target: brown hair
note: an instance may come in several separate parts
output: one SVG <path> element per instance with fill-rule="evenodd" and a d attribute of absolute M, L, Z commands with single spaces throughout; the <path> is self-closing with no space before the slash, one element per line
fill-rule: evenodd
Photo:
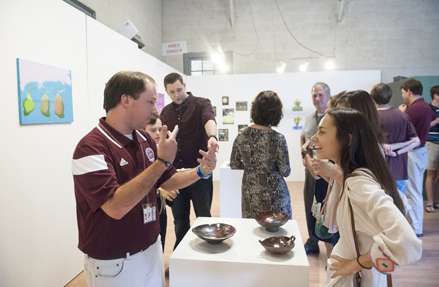
<path fill-rule="evenodd" d="M 415 79 L 409 79 L 403 83 L 400 88 L 405 90 L 406 91 L 410 90 L 413 94 L 413 95 L 417 95 L 422 96 L 423 91 L 423 87 L 421 82 Z"/>
<path fill-rule="evenodd" d="M 382 83 L 375 85 L 372 89 L 370 93 L 371 96 L 377 105 L 384 105 L 388 104 L 392 96 L 392 91 L 390 87 L 386 84 Z"/>
<path fill-rule="evenodd" d="M 337 130 L 336 137 L 339 143 L 340 162 L 340 166 L 343 171 L 344 181 L 358 168 L 366 168 L 370 170 L 376 178 L 377 181 L 385 192 L 387 194 L 393 198 L 394 203 L 404 215 L 404 207 L 400 196 L 396 187 L 396 183 L 382 154 L 378 144 L 378 140 L 374 128 L 366 117 L 357 110 L 341 108 L 334 108 L 327 112 L 327 116 L 331 117 Z"/>
<path fill-rule="evenodd" d="M 155 125 L 158 119 L 163 122 L 160 116 L 161 115 L 155 114 L 153 114 L 150 119 L 149 123 L 146 125 Z"/>
<path fill-rule="evenodd" d="M 338 100 L 341 96 L 345 95 L 347 91 L 345 90 L 335 95 L 330 97 L 329 101 L 331 108 L 334 108 Z"/>
<path fill-rule="evenodd" d="M 435 93 L 436 94 L 439 95 L 439 85 L 435 85 L 437 86 L 433 86 L 430 90 L 430 94 L 433 101 L 434 98 Z"/>
<path fill-rule="evenodd" d="M 172 84 L 176 82 L 177 80 L 180 81 L 181 84 L 184 84 L 183 79 L 181 75 L 177 73 L 171 73 L 166 76 L 165 75 L 164 82 L 164 86 L 166 90 L 167 83 L 168 84 Z"/>
<path fill-rule="evenodd" d="M 266 126 L 277 126 L 282 118 L 283 116 L 283 106 L 281 101 L 279 97 L 276 92 L 270 91 L 262 91 L 257 95 L 252 103 L 251 112 L 251 117 L 254 123 L 259 125 Z"/>
<path fill-rule="evenodd" d="M 341 104 L 345 104 L 345 107 L 357 110 L 367 118 L 370 122 L 375 132 L 378 139 L 378 143 L 385 143 L 386 141 L 379 124 L 378 113 L 373 100 L 369 93 L 363 90 L 358 90 L 354 91 L 351 91 L 340 97 L 335 105 L 337 106 Z"/>
<path fill-rule="evenodd" d="M 122 94 L 130 95 L 133 99 L 137 99 L 141 93 L 146 92 L 146 81 L 155 84 L 154 79 L 149 76 L 145 74 L 140 72 L 126 71 L 121 71 L 112 76 L 105 86 L 103 108 L 108 112 L 119 104 Z"/>

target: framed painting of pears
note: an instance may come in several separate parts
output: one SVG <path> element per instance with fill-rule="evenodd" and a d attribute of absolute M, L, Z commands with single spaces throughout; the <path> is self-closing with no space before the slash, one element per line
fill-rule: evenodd
<path fill-rule="evenodd" d="M 72 90 L 71 71 L 68 70 L 17 58 L 19 116 L 21 125 L 38 124 L 63 123 L 73 122 Z"/>

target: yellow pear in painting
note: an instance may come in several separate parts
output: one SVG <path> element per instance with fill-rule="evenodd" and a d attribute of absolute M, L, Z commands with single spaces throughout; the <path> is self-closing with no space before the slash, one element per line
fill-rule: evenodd
<path fill-rule="evenodd" d="M 55 98 L 55 106 L 54 111 L 55 109 L 55 114 L 60 118 L 64 118 L 64 104 L 61 96 L 58 92 Z"/>
<path fill-rule="evenodd" d="M 41 113 L 46 117 L 50 117 L 50 110 L 49 112 L 50 105 L 50 101 L 47 95 L 47 92 L 49 91 L 46 90 L 41 100 L 40 109 L 41 107 Z"/>

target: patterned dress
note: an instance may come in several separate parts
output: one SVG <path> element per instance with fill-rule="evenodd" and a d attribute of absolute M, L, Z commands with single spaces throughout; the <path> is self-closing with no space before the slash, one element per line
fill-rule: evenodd
<path fill-rule="evenodd" d="M 281 211 L 288 214 L 291 219 L 292 213 L 290 195 L 287 185 L 283 177 L 287 177 L 290 173 L 290 168 L 287 143 L 283 135 L 273 130 L 264 130 L 247 127 L 241 130 L 234 142 L 229 166 L 233 169 L 243 169 L 244 171 L 242 182 L 242 214 L 243 218 L 254 218 L 256 214 L 261 211 Z"/>

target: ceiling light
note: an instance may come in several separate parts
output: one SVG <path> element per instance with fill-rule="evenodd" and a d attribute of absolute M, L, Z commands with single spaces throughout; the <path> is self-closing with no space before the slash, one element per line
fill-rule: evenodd
<path fill-rule="evenodd" d="M 220 44 L 218 43 L 212 43 L 211 46 L 212 47 L 211 56 L 212 60 L 217 63 L 225 62 L 227 58 L 222 49 Z"/>
<path fill-rule="evenodd" d="M 303 63 L 303 64 L 299 66 L 299 70 L 302 72 L 306 72 L 308 68 L 309 62 L 307 62 Z"/>
<path fill-rule="evenodd" d="M 286 63 L 284 62 L 282 62 L 280 66 L 277 68 L 277 72 L 282 74 L 283 73 L 284 73 L 286 67 Z"/>
<path fill-rule="evenodd" d="M 334 62 L 330 61 L 328 61 L 327 63 L 326 61 L 325 68 L 328 70 L 333 70 L 335 66 Z"/>
<path fill-rule="evenodd" d="M 220 63 L 218 69 L 220 72 L 224 73 L 228 72 L 228 68 L 227 64 L 223 63 Z"/>

